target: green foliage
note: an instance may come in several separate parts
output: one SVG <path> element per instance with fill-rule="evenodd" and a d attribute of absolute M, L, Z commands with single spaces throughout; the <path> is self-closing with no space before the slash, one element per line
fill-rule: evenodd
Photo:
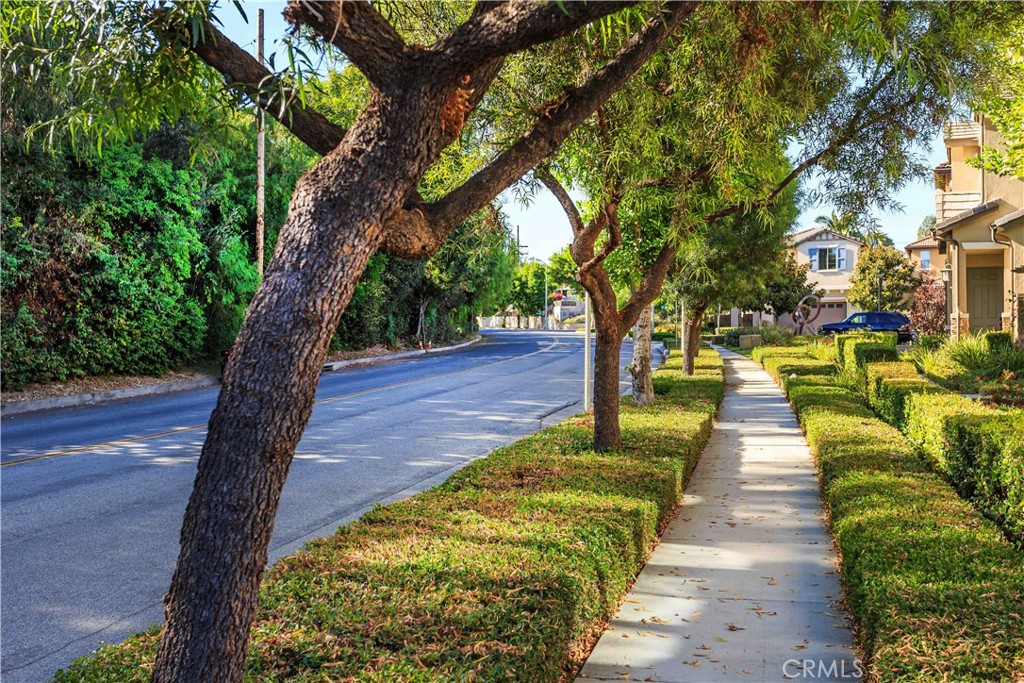
<path fill-rule="evenodd" d="M 725 346 L 739 347 L 739 337 L 746 335 L 761 335 L 762 343 L 766 345 L 790 344 L 795 336 L 791 330 L 773 325 L 766 325 L 758 327 L 733 327 L 719 328 L 719 332 L 725 336 Z"/>
<path fill-rule="evenodd" d="M 569 246 L 564 249 L 552 255 L 549 259 L 547 268 L 549 287 L 553 289 L 566 286 L 574 287 L 575 289 L 579 289 L 576 278 L 576 273 L 577 267 L 569 252 Z"/>
<path fill-rule="evenodd" d="M 766 311 L 777 318 L 795 311 L 800 301 L 806 296 L 817 293 L 821 295 L 823 290 L 815 290 L 816 282 L 808 282 L 809 264 L 800 265 L 793 254 L 787 250 L 783 258 L 774 260 L 774 265 L 765 280 L 762 287 L 746 300 L 742 306 L 745 310 Z"/>
<path fill-rule="evenodd" d="M 1013 342 L 1012 334 L 1009 332 L 985 332 L 984 337 L 989 350 L 994 352 L 1006 349 L 1012 346 Z"/>
<path fill-rule="evenodd" d="M 529 261 L 518 267 L 513 278 L 512 286 L 507 298 L 507 303 L 513 307 L 519 316 L 531 316 L 540 314 L 546 306 L 545 293 L 545 265 L 534 261 Z"/>
<path fill-rule="evenodd" d="M 1024 629 L 1024 562 L 1018 549 L 928 468 L 900 432 L 873 416 L 860 395 L 836 384 L 835 377 L 821 374 L 820 361 L 798 356 L 794 348 L 788 357 L 768 356 L 787 363 L 778 374 L 800 419 L 817 462 L 834 535 L 842 557 L 841 565 L 847 600 L 858 621 L 864 648 L 871 664 L 870 679 L 880 683 L 942 680 L 1009 681 L 1024 664 L 1024 645 L 1018 636 Z M 765 353 L 780 353 L 784 349 L 768 349 Z"/>
<path fill-rule="evenodd" d="M 905 430 L 908 440 L 926 456 L 940 472 L 950 473 L 946 457 L 948 450 L 946 442 L 949 423 L 952 418 L 965 415 L 982 416 L 993 415 L 992 410 L 971 399 L 949 392 L 908 395 L 905 402 L 906 425 Z"/>
<path fill-rule="evenodd" d="M 1024 542 L 1024 411 L 1015 410 L 996 416 L 958 416 L 952 419 L 947 428 L 948 451 L 946 456 L 950 477 L 960 492 L 1003 528 L 1009 536 L 1019 542 Z"/>
<path fill-rule="evenodd" d="M 918 228 L 917 237 L 920 238 L 930 236 L 936 224 L 936 219 L 933 214 L 924 217 Z"/>
<path fill-rule="evenodd" d="M 870 405 L 880 417 L 890 424 L 902 430 L 906 428 L 905 402 L 910 394 L 933 393 L 942 393 L 946 390 L 933 384 L 919 374 L 914 363 L 903 362 L 889 362 L 869 363 L 866 370 L 866 395 Z"/>
<path fill-rule="evenodd" d="M 579 415 L 499 450 L 459 471 L 440 487 L 368 513 L 362 519 L 276 563 L 264 576 L 247 665 L 247 677 L 254 680 L 469 681 L 557 682 L 580 664 L 594 633 L 614 613 L 664 523 L 673 512 L 708 436 L 723 392 L 722 362 L 717 354 L 705 351 L 698 359 L 695 377 L 683 378 L 677 358 L 654 373 L 656 402 L 640 409 L 627 400 L 622 411 L 623 448 L 599 454 L 590 449 L 592 418 Z M 156 630 L 104 648 L 57 674 L 56 683 L 129 681 L 150 668 L 159 636 Z"/>
<path fill-rule="evenodd" d="M 861 254 L 854 269 L 848 299 L 851 304 L 864 310 L 877 310 L 890 311 L 904 309 L 908 296 L 918 287 L 919 279 L 913 265 L 901 252 L 891 247 L 874 247 Z M 878 292 L 878 275 L 883 277 L 880 300 Z"/>
<path fill-rule="evenodd" d="M 978 392 L 983 384 L 997 381 L 1010 373 L 1018 377 L 1024 376 L 1024 348 L 1006 344 L 1006 338 L 1001 332 L 972 335 L 962 335 L 956 339 L 943 339 L 940 346 L 914 348 L 909 357 L 925 375 L 950 389 L 972 393 Z M 988 334 L 994 334 L 994 347 L 990 342 Z"/>

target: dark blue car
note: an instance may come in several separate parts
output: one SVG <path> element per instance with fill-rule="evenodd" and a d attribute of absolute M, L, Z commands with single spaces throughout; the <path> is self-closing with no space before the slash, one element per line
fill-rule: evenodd
<path fill-rule="evenodd" d="M 818 331 L 818 335 L 831 336 L 835 334 L 857 331 L 876 332 L 896 332 L 898 336 L 898 343 L 907 343 L 912 341 L 917 337 L 912 328 L 910 319 L 902 313 L 896 312 L 861 312 L 852 314 L 840 322 L 822 324 Z"/>

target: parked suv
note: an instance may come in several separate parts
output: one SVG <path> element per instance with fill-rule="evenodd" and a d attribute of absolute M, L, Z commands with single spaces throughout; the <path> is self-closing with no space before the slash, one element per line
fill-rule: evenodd
<path fill-rule="evenodd" d="M 819 335 L 831 336 L 836 334 L 854 331 L 896 332 L 898 336 L 898 343 L 907 343 L 912 341 L 917 337 L 912 328 L 910 319 L 901 312 L 862 312 L 850 315 L 844 320 L 840 322 L 822 324 L 818 331 Z"/>

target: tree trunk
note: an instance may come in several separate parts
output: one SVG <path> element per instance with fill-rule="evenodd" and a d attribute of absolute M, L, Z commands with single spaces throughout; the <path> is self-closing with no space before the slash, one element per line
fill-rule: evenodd
<path fill-rule="evenodd" d="M 703 321 L 703 317 L 706 307 L 698 307 L 694 306 L 693 310 L 687 311 L 685 331 L 684 347 L 683 370 L 685 375 L 690 376 L 694 374 L 695 359 L 699 352 L 700 338 L 700 333 Z"/>
<path fill-rule="evenodd" d="M 650 306 L 645 306 L 640 315 L 634 330 L 634 344 L 633 357 L 629 369 L 632 376 L 632 394 L 637 405 L 644 406 L 654 402 L 654 392 L 651 367 L 651 340 L 653 321 Z"/>
<path fill-rule="evenodd" d="M 321 369 L 333 332 L 371 255 L 383 239 L 382 225 L 407 197 L 435 154 L 437 134 L 427 126 L 440 118 L 430 107 L 431 99 L 423 92 L 385 103 L 375 96 L 336 150 L 325 157 L 298 183 L 275 252 L 230 356 L 218 401 L 212 415 L 180 536 L 181 550 L 165 604 L 165 628 L 152 677 L 156 683 L 241 682 L 250 630 L 280 497 L 294 452 L 310 415 Z M 443 98 L 434 100 L 438 112 Z"/>
<path fill-rule="evenodd" d="M 619 420 L 620 390 L 619 384 L 620 370 L 620 357 L 622 342 L 622 334 L 616 325 L 604 325 L 596 318 L 596 333 L 593 394 L 594 408 L 594 450 L 605 450 L 621 447 L 621 434 Z"/>

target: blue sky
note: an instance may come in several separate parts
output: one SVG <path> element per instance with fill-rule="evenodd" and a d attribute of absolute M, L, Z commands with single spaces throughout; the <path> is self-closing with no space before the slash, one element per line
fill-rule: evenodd
<path fill-rule="evenodd" d="M 513 229 L 518 226 L 526 255 L 544 260 L 567 245 L 571 237 L 571 231 L 562 210 L 551 194 L 544 190 L 536 196 L 529 206 L 520 206 L 509 193 L 502 194 L 503 208 Z M 285 35 L 288 26 L 281 14 L 286 3 L 280 1 L 245 2 L 243 7 L 249 20 L 247 24 L 230 2 L 222 2 L 217 14 L 224 24 L 223 31 L 232 40 L 251 53 L 255 53 L 256 15 L 259 8 L 265 9 L 265 52 L 268 56 L 276 51 L 278 39 Z M 934 189 L 931 182 L 917 181 L 906 185 L 895 197 L 897 203 L 903 207 L 903 212 L 877 212 L 873 215 L 878 219 L 883 229 L 899 247 L 916 239 L 917 229 L 923 218 L 934 213 Z M 925 153 L 931 165 L 944 161 L 946 156 L 941 129 L 936 129 L 931 137 L 931 142 Z M 811 227 L 817 215 L 830 213 L 832 208 L 827 202 L 810 207 L 801 214 L 797 228 Z M 282 53 L 278 58 L 277 64 L 283 64 L 285 57 Z"/>

